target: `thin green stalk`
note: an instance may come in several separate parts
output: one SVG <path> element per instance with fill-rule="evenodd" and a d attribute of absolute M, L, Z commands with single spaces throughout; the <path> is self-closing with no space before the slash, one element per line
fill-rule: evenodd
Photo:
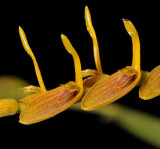
<path fill-rule="evenodd" d="M 152 145 L 153 146 L 160 148 L 160 119 L 157 117 L 151 115 L 144 112 L 129 108 L 126 107 L 118 104 L 110 104 L 110 105 L 100 108 L 96 110 L 88 111 L 87 112 L 95 114 L 99 114 L 103 119 L 104 121 L 108 122 L 108 119 L 112 120 L 112 122 L 113 122 L 124 129 L 125 130 L 140 139 Z M 72 110 L 81 111 L 79 102 L 71 107 Z"/>

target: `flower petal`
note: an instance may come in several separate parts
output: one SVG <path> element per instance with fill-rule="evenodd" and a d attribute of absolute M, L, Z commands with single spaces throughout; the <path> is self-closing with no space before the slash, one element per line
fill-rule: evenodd
<path fill-rule="evenodd" d="M 83 84 L 85 87 L 91 87 L 96 83 L 101 80 L 109 77 L 109 75 L 103 73 L 101 74 L 92 76 L 88 78 L 84 79 Z"/>
<path fill-rule="evenodd" d="M 66 84 L 56 88 L 50 91 L 48 91 L 34 98 L 34 100 L 25 107 L 22 111 L 20 115 L 20 123 L 27 124 L 31 124 L 36 123 L 54 116 L 70 107 L 73 104 L 78 100 L 79 100 L 82 95 L 82 93 L 77 86 L 76 83 L 72 82 L 75 83 L 71 85 L 69 83 L 66 88 Z M 69 84 L 70 86 L 70 90 L 69 88 Z"/>
<path fill-rule="evenodd" d="M 160 95 L 160 65 L 158 66 L 152 70 L 141 86 L 139 92 L 139 94 L 140 98 L 146 100 L 151 99 L 155 97 Z"/>
<path fill-rule="evenodd" d="M 135 87 L 138 82 L 140 78 L 140 75 L 136 70 L 132 69 L 132 66 L 128 66 L 121 70 L 120 70 L 107 78 L 100 81 L 95 84 L 82 99 L 82 109 L 87 110 L 92 110 L 108 104 L 113 102 L 120 98 L 126 94 L 132 89 Z"/>

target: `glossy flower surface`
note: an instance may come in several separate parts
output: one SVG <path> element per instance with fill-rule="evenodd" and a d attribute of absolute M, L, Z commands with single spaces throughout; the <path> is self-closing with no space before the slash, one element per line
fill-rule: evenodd
<path fill-rule="evenodd" d="M 118 71 L 110 76 L 104 74 L 101 67 L 98 49 L 98 44 L 94 29 L 92 25 L 92 23 L 90 13 L 88 7 L 86 7 L 85 10 L 86 25 L 89 32 L 92 38 L 94 47 L 94 51 L 95 61 L 97 68 L 97 72 L 91 77 L 84 80 L 84 86 L 89 87 L 91 87 L 90 88 L 83 98 L 82 101 L 81 105 L 82 109 L 87 110 L 93 110 L 100 107 L 108 104 L 113 102 L 127 94 L 130 91 L 137 85 L 140 80 L 141 76 L 140 63 L 140 46 L 139 37 L 137 32 L 134 26 L 130 20 L 124 19 L 123 20 L 124 25 L 129 35 L 131 36 L 133 48 L 133 54 L 132 65 L 126 67 L 121 70 Z"/>
<path fill-rule="evenodd" d="M 158 66 L 152 70 L 142 84 L 139 91 L 139 95 L 141 99 L 147 100 L 151 99 L 160 95 L 160 65 Z"/>
<path fill-rule="evenodd" d="M 34 92 L 34 94 L 28 96 L 18 101 L 19 107 L 21 111 L 20 116 L 20 123 L 27 124 L 31 124 L 39 122 L 52 117 L 56 115 L 70 107 L 70 106 L 78 101 L 81 97 L 83 93 L 83 86 L 81 70 L 81 66 L 79 57 L 77 53 L 66 36 L 62 34 L 61 36 L 62 40 L 63 43 L 68 52 L 73 56 L 75 67 L 75 72 L 76 80 L 75 82 L 71 81 L 65 84 L 61 85 L 61 86 L 49 91 L 47 91 L 42 78 L 36 59 L 29 45 L 25 34 L 21 27 L 19 27 L 19 31 L 22 43 L 24 48 L 28 54 L 29 54 L 33 61 L 35 68 L 36 73 L 40 86 L 41 87 L 31 86 L 26 87 L 23 89 L 27 92 Z"/>

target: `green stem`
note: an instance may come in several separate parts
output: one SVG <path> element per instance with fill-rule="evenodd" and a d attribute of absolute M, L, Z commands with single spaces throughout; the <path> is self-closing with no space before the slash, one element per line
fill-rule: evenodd
<path fill-rule="evenodd" d="M 153 146 L 160 148 L 160 119 L 156 117 L 151 115 L 144 112 L 129 108 L 126 107 L 118 104 L 110 104 L 110 105 L 100 108 L 96 110 L 90 111 L 85 111 L 83 112 L 88 112 L 94 114 L 99 114 L 103 120 L 108 122 L 108 119 L 113 121 L 112 122 L 114 123 L 121 127 L 128 132 L 140 139 Z M 74 105 L 70 108 L 70 109 L 78 111 L 82 111 L 80 108 L 80 104 L 78 103 Z"/>

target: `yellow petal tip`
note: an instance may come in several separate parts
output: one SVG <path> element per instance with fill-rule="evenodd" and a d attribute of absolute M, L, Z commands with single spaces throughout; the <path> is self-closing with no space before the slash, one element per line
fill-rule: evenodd
<path fill-rule="evenodd" d="M 81 109 L 87 111 L 95 110 L 96 108 L 97 107 L 85 106 L 84 106 L 83 102 L 81 105 Z"/>
<path fill-rule="evenodd" d="M 20 118 L 19 123 L 26 125 L 30 125 L 24 121 L 23 122 Z"/>
<path fill-rule="evenodd" d="M 88 6 L 85 6 L 85 11 L 88 11 L 89 10 Z"/>
<path fill-rule="evenodd" d="M 122 18 L 124 19 L 122 19 L 126 30 L 131 37 L 137 35 L 138 35 L 136 30 L 134 26 L 130 20 L 126 19 Z"/>
<path fill-rule="evenodd" d="M 65 35 L 61 33 L 61 39 L 62 39 L 66 37 Z"/>
<path fill-rule="evenodd" d="M 139 90 L 139 94 L 140 98 L 144 100 L 148 100 L 156 97 L 160 95 L 160 78 L 159 80 L 160 76 L 160 65 L 158 66 L 152 70 L 145 80 L 144 81 L 141 86 Z"/>
<path fill-rule="evenodd" d="M 22 29 L 20 25 L 19 28 L 20 31 Z"/>
<path fill-rule="evenodd" d="M 24 34 L 24 32 L 22 28 L 21 27 L 20 25 L 18 28 L 20 36 L 22 34 Z"/>

